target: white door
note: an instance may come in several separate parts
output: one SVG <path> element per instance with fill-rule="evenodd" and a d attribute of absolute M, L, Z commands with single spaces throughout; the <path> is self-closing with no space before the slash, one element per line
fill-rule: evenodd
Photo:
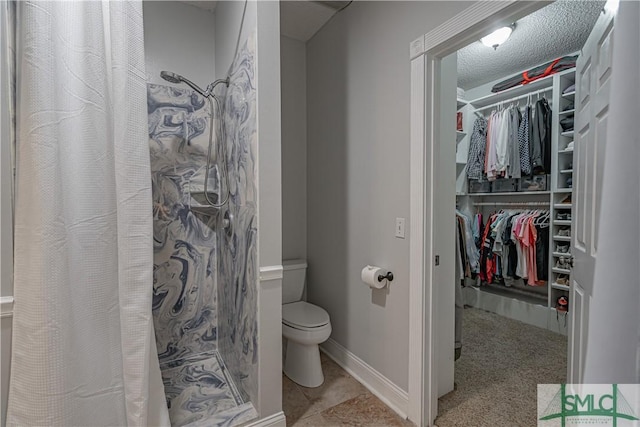
<path fill-rule="evenodd" d="M 574 164 L 572 234 L 573 232 L 572 253 L 574 260 L 570 299 L 570 317 L 568 371 L 568 383 L 582 383 L 589 314 L 589 306 L 593 290 L 593 281 L 598 245 L 598 227 L 604 152 L 605 148 L 610 97 L 611 69 L 614 18 L 617 7 L 617 1 L 609 0 L 588 39 L 577 61 L 575 107 L 576 108 Z"/>

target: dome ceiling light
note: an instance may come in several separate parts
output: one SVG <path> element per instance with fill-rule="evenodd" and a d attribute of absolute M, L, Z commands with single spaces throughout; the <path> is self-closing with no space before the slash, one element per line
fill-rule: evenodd
<path fill-rule="evenodd" d="M 485 46 L 489 47 L 493 47 L 494 50 L 496 50 L 498 46 L 504 43 L 510 36 L 515 27 L 515 24 L 510 26 L 500 28 L 496 30 L 490 34 L 484 37 L 480 40 Z"/>

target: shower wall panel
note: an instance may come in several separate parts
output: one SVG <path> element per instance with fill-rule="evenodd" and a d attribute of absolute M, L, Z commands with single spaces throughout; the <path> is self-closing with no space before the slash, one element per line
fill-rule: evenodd
<path fill-rule="evenodd" d="M 210 105 L 194 92 L 161 85 L 148 84 L 149 139 L 153 190 L 154 246 L 153 312 L 158 354 L 161 363 L 217 350 L 217 310 L 216 273 L 218 260 L 216 255 L 217 237 L 215 230 L 216 217 L 199 214 L 189 209 L 189 181 L 196 175 L 201 175 L 206 162 L 209 133 Z"/>
<path fill-rule="evenodd" d="M 219 233 L 220 252 L 218 282 L 219 306 L 219 350 L 244 399 L 256 402 L 258 391 L 258 358 L 257 295 L 258 273 L 257 250 L 257 189 L 256 182 L 257 128 L 255 70 L 255 31 L 243 43 L 234 62 L 225 99 L 225 113 L 223 121 L 226 135 L 227 159 L 231 193 L 228 209 L 232 216 L 231 227 Z"/>

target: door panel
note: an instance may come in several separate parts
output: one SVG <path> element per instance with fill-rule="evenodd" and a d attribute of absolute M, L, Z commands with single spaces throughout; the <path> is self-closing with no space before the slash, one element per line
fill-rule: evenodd
<path fill-rule="evenodd" d="M 597 117 L 597 125 L 596 136 L 594 142 L 595 171 L 594 175 L 595 185 L 595 206 L 599 207 L 601 203 L 602 185 L 605 145 L 607 132 L 608 114 L 608 108 L 603 111 L 601 116 Z M 593 231 L 593 245 L 592 249 L 594 256 L 597 256 L 598 239 L 597 224 L 599 224 L 600 212 L 599 208 L 595 210 L 594 226 L 595 224 L 596 226 Z"/>
<path fill-rule="evenodd" d="M 568 370 L 569 383 L 582 383 L 587 334 L 589 326 L 589 307 L 594 285 L 593 281 L 597 254 L 597 242 L 603 165 L 610 96 L 611 67 L 613 38 L 613 24 L 616 7 L 605 7 L 585 45 L 576 65 L 576 122 L 574 136 L 574 210 L 572 214 L 573 228 L 572 254 L 574 258 L 574 270 L 571 276 L 570 318 Z"/>
<path fill-rule="evenodd" d="M 570 310 L 573 314 L 571 327 L 572 331 L 570 335 L 569 350 L 571 354 L 579 354 L 583 352 L 583 349 L 586 345 L 586 341 L 581 338 L 587 334 L 582 332 L 582 326 L 584 325 L 582 313 L 585 306 L 584 301 L 584 290 L 574 280 L 574 288 L 573 297 L 570 303 Z M 578 378 L 583 369 L 584 359 L 577 359 L 575 363 L 569 365 L 569 378 Z"/>

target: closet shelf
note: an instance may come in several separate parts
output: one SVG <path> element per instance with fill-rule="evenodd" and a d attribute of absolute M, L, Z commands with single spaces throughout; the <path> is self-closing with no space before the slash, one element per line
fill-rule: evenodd
<path fill-rule="evenodd" d="M 563 274 L 569 274 L 571 273 L 570 270 L 562 269 L 554 267 L 552 269 L 553 272 Z"/>
<path fill-rule="evenodd" d="M 564 236 L 554 235 L 552 240 L 559 241 L 571 242 L 571 237 L 569 236 Z"/>
<path fill-rule="evenodd" d="M 571 154 L 575 151 L 572 149 L 564 149 L 566 150 L 561 150 L 557 152 L 560 154 L 567 154 L 571 153 Z"/>
<path fill-rule="evenodd" d="M 551 75 L 544 78 L 537 80 L 526 85 L 517 86 L 506 90 L 469 101 L 472 106 L 477 109 L 482 109 L 492 105 L 493 104 L 511 100 L 522 96 L 526 97 L 531 93 L 539 90 L 552 91 L 553 75 Z"/>
<path fill-rule="evenodd" d="M 572 188 L 560 188 L 555 191 L 557 193 L 572 193 Z"/>
<path fill-rule="evenodd" d="M 562 169 L 564 170 L 560 170 L 560 173 L 566 174 L 570 174 L 573 173 L 573 169 Z"/>
<path fill-rule="evenodd" d="M 558 283 L 552 283 L 551 286 L 552 288 L 565 291 L 569 291 L 570 289 L 570 287 L 566 285 L 556 284 Z"/>
<path fill-rule="evenodd" d="M 572 255 L 569 253 L 554 252 L 552 253 L 554 257 L 569 257 Z"/>
<path fill-rule="evenodd" d="M 554 203 L 554 208 L 559 209 L 572 209 L 572 204 L 566 203 L 556 203 L 555 205 Z"/>
<path fill-rule="evenodd" d="M 574 133 L 574 131 L 572 130 L 570 131 L 562 132 L 561 135 L 567 137 L 573 137 Z"/>
<path fill-rule="evenodd" d="M 549 195 L 551 191 L 525 191 L 521 192 L 506 192 L 484 193 L 472 193 L 468 195 L 471 197 L 475 197 L 498 196 L 503 196 L 526 195 Z"/>
<path fill-rule="evenodd" d="M 569 109 L 571 110 L 566 110 L 559 112 L 559 115 L 566 115 L 571 114 L 575 112 L 575 109 Z"/>
<path fill-rule="evenodd" d="M 556 225 L 571 225 L 572 222 L 569 220 L 553 220 L 553 223 Z"/>
<path fill-rule="evenodd" d="M 457 100 L 457 110 L 459 110 L 463 107 L 469 103 L 465 100 L 463 100 L 459 98 Z"/>
<path fill-rule="evenodd" d="M 562 94 L 562 97 L 567 98 L 569 98 L 574 97 L 576 92 L 574 91 L 573 91 L 566 93 Z"/>

